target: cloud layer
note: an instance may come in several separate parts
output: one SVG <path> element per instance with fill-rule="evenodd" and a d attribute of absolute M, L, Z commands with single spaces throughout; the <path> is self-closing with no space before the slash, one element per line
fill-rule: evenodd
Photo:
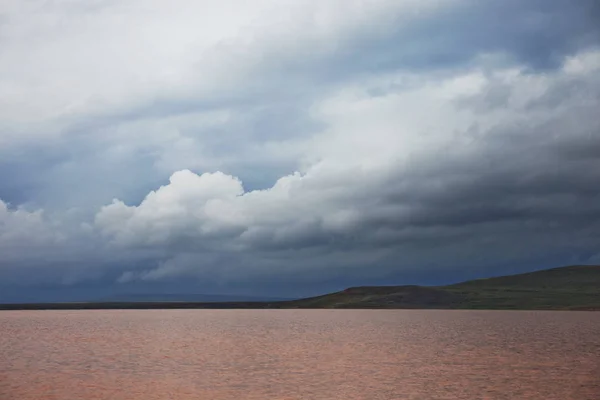
<path fill-rule="evenodd" d="M 243 286 L 265 288 L 285 282 L 305 288 L 360 282 L 495 274 L 514 268 L 530 269 L 550 263 L 584 262 L 598 253 L 600 158 L 600 55 L 596 1 L 454 2 L 388 1 L 258 2 L 245 6 L 238 2 L 183 2 L 167 9 L 161 2 L 92 2 L 84 6 L 72 2 L 6 3 L 0 15 L 0 158 L 0 247 L 7 255 L 0 263 L 0 278 L 12 285 L 94 283 L 110 286 L 136 282 L 196 281 L 200 292 L 218 286 L 229 291 Z"/>

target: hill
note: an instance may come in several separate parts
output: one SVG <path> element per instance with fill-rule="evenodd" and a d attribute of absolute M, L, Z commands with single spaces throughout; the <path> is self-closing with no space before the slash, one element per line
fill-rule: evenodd
<path fill-rule="evenodd" d="M 600 266 L 568 266 L 522 274 L 475 280 L 444 286 L 429 287 L 419 286 L 395 286 L 361 287 L 350 288 L 337 293 L 289 302 L 291 306 L 301 308 L 427 308 L 450 309 L 600 309 Z"/>
<path fill-rule="evenodd" d="M 288 309 L 311 308 L 380 309 L 527 309 L 550 310 L 600 310 L 600 266 L 568 266 L 522 274 L 475 280 L 444 286 L 372 286 L 348 288 L 342 291 L 315 297 L 286 301 L 251 301 L 221 302 L 135 301 L 28 304 L 0 304 L 0 310 L 35 309 L 132 309 L 193 308 L 230 309 L 234 308 L 257 309 Z"/>

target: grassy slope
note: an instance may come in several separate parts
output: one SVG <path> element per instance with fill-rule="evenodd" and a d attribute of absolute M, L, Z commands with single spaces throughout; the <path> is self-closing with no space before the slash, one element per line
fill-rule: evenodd
<path fill-rule="evenodd" d="M 406 286 L 374 287 L 360 287 L 322 296 L 290 302 L 290 306 L 301 308 L 428 308 L 455 309 L 600 309 L 600 266 L 569 266 L 523 274 L 470 281 L 453 285 L 434 287 Z"/>
<path fill-rule="evenodd" d="M 452 285 L 434 287 L 412 286 L 387 286 L 350 288 L 343 291 L 306 299 L 278 302 L 230 302 L 226 303 L 170 302 L 128 302 L 74 303 L 36 304 L 0 304 L 0 309 L 106 309 L 193 308 L 244 308 L 249 309 L 272 308 L 364 308 L 465 309 L 565 309 L 600 310 L 600 266 L 569 266 L 523 274 L 470 281 Z"/>
<path fill-rule="evenodd" d="M 448 291 L 464 296 L 466 300 L 464 305 L 470 308 L 525 308 L 538 309 L 587 308 L 600 309 L 600 266 L 571 266 L 517 275 L 470 281 L 445 287 Z"/>

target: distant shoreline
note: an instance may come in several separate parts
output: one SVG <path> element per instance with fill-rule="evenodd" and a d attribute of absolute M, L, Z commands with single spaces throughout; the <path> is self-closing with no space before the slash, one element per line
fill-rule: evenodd
<path fill-rule="evenodd" d="M 123 301 L 40 303 L 18 303 L 0 304 L 0 310 L 62 310 L 165 309 L 426 309 L 449 310 L 453 309 L 472 310 L 555 310 L 600 311 L 600 265 L 578 265 L 550 269 L 515 275 L 468 281 L 451 285 L 430 287 L 410 285 L 398 286 L 372 286 L 349 288 L 338 292 L 303 299 L 275 301 L 220 301 L 216 302 L 184 301 Z"/>
<path fill-rule="evenodd" d="M 462 310 L 483 311 L 592 311 L 600 312 L 600 307 L 546 308 L 453 308 L 431 307 L 364 307 L 360 306 L 350 307 L 306 307 L 283 304 L 265 303 L 200 303 L 178 302 L 146 302 L 92 303 L 75 303 L 28 303 L 0 304 L 0 311 L 19 311 L 86 310 L 207 310 L 309 310 L 418 310 L 458 311 Z"/>
<path fill-rule="evenodd" d="M 54 303 L 28 303 L 0 304 L 0 311 L 13 310 L 107 310 L 130 309 L 266 309 L 283 308 L 280 306 L 273 306 L 273 303 L 251 302 L 180 302 L 175 301 L 171 302 L 76 302 Z"/>

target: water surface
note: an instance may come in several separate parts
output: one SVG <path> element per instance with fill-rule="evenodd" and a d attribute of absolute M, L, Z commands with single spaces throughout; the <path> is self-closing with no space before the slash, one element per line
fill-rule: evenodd
<path fill-rule="evenodd" d="M 198 399 L 217 400 L 367 399 L 372 400 L 421 399 L 553 399 L 600 400 L 600 312 L 325 310 L 95 310 L 91 311 L 0 311 L 0 400 L 81 400 L 85 399 L 108 400 Z"/>

